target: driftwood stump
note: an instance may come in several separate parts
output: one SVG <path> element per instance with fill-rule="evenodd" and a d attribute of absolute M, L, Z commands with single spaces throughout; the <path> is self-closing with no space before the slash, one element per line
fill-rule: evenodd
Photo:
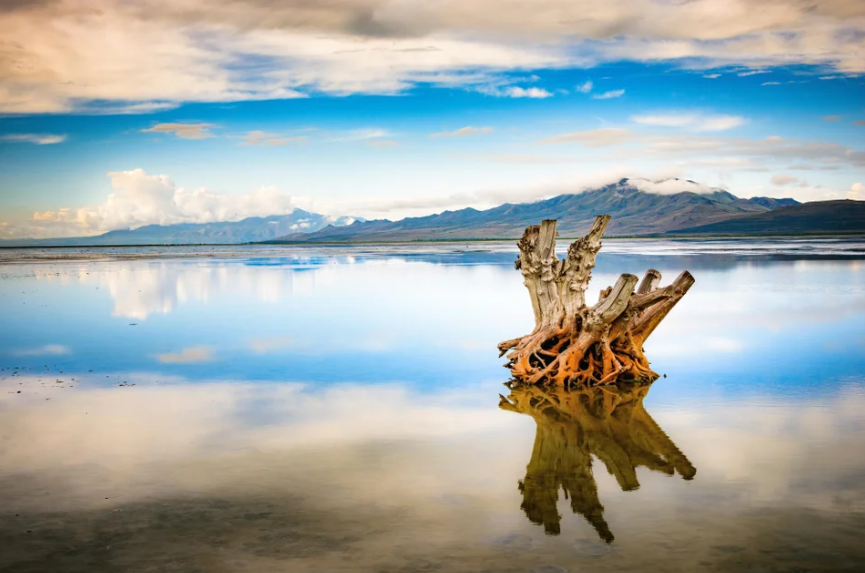
<path fill-rule="evenodd" d="M 559 535 L 561 516 L 558 510 L 559 490 L 563 490 L 573 512 L 582 516 L 593 526 L 600 538 L 609 543 L 615 539 L 604 517 L 604 507 L 601 503 L 593 470 L 593 457 L 597 458 L 615 478 L 624 492 L 638 489 L 637 468 L 643 467 L 670 475 L 677 474 L 687 481 L 694 478 L 697 470 L 646 411 L 643 404 L 649 385 L 618 385 L 571 390 L 511 384 L 509 397 L 500 396 L 500 409 L 532 416 L 536 422 L 537 428 L 533 449 L 524 479 L 517 483 L 523 499 L 521 506 L 530 521 L 543 526 L 548 534 Z"/>
<path fill-rule="evenodd" d="M 538 226 L 528 226 L 518 244 L 520 253 L 515 265 L 523 274 L 535 315 L 535 329 L 528 335 L 498 344 L 501 355 L 506 354 L 513 379 L 521 383 L 554 385 L 567 387 L 611 384 L 617 380 L 653 381 L 659 376 L 651 369 L 643 351 L 643 343 L 694 283 L 692 275 L 685 270 L 670 286 L 660 287 L 661 273 L 652 269 L 648 270 L 639 286 L 637 276 L 623 273 L 614 286 L 601 290 L 599 301 L 592 307 L 586 305 L 585 294 L 601 243 L 601 238 L 610 219 L 609 214 L 597 217 L 589 233 L 571 244 L 564 259 L 560 260 L 555 253 L 556 220 L 545 220 Z"/>

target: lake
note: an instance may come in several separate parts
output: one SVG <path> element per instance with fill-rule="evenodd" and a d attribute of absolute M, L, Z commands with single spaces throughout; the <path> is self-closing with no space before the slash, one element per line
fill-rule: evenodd
<path fill-rule="evenodd" d="M 649 387 L 558 393 L 510 387 L 495 344 L 531 331 L 534 318 L 510 242 L 340 247 L 223 247 L 0 250 L 0 567 L 2 572 L 331 572 L 826 571 L 865 571 L 865 242 L 816 240 L 604 241 L 588 299 L 623 273 L 659 269 L 666 284 L 686 268 L 697 282 L 645 345 L 646 354 L 662 378 Z"/>

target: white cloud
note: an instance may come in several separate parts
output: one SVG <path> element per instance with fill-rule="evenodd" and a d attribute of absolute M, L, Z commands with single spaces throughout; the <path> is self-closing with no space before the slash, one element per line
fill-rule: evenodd
<path fill-rule="evenodd" d="M 847 193 L 847 198 L 854 200 L 865 200 L 865 183 L 857 182 L 852 185 Z"/>
<path fill-rule="evenodd" d="M 736 74 L 740 77 L 745 77 L 762 74 L 771 73 L 770 71 L 766 70 L 749 70 L 751 71 L 746 71 Z"/>
<path fill-rule="evenodd" d="M 433 138 L 458 137 L 490 133 L 495 130 L 491 127 L 478 127 L 466 126 L 453 131 L 432 133 L 429 137 Z"/>
<path fill-rule="evenodd" d="M 578 92 L 586 94 L 591 92 L 593 88 L 593 83 L 591 80 L 587 80 L 587 81 L 579 85 L 575 88 Z"/>
<path fill-rule="evenodd" d="M 197 346 L 193 347 L 187 347 L 176 353 L 167 353 L 155 355 L 158 362 L 169 364 L 186 364 L 208 362 L 213 361 L 215 357 L 213 349 L 207 346 Z"/>
<path fill-rule="evenodd" d="M 19 350 L 12 353 L 18 356 L 29 356 L 58 355 L 66 355 L 71 353 L 71 349 L 67 345 L 49 344 L 40 347 L 20 350 Z"/>
<path fill-rule="evenodd" d="M 591 97 L 594 99 L 612 99 L 620 97 L 625 93 L 625 89 L 619 89 L 617 90 L 613 90 L 604 92 L 600 94 L 596 94 Z"/>
<path fill-rule="evenodd" d="M 489 93 L 498 97 L 523 98 L 542 99 L 552 97 L 552 93 L 544 89 L 535 87 L 525 88 L 513 86 Z"/>
<path fill-rule="evenodd" d="M 253 146 L 283 146 L 306 141 L 308 137 L 302 136 L 284 137 L 278 134 L 265 132 L 260 130 L 252 130 L 240 138 L 243 140 L 240 145 Z"/>
<path fill-rule="evenodd" d="M 248 194 L 238 195 L 219 194 L 204 188 L 190 189 L 175 186 L 174 182 L 166 175 L 149 175 L 141 169 L 108 173 L 114 190 L 101 205 L 72 209 L 66 208 L 34 214 L 34 220 L 43 224 L 74 225 L 80 233 L 89 234 L 117 229 L 134 228 L 150 224 L 203 223 L 218 221 L 234 221 L 249 217 L 285 214 L 293 212 L 296 207 L 291 197 L 271 187 L 262 187 Z"/>
<path fill-rule="evenodd" d="M 806 3 L 742 0 L 705 0 L 665 3 L 648 0 L 535 0 L 498 0 L 415 2 L 396 0 L 358 0 L 329 2 L 240 0 L 215 4 L 204 0 L 186 0 L 180 4 L 149 0 L 131 3 L 118 0 L 92 0 L 88 2 L 34 2 L 25 9 L 4 11 L 0 26 L 6 53 L 0 64 L 0 113 L 32 113 L 107 108 L 151 111 L 187 101 L 228 101 L 303 97 L 307 94 L 399 93 L 419 83 L 475 88 L 500 79 L 508 72 L 542 68 L 587 67 L 608 61 L 666 61 L 704 70 L 736 65 L 743 75 L 765 72 L 774 65 L 810 64 L 835 68 L 841 75 L 865 71 L 860 39 L 865 27 L 865 10 L 860 3 L 822 0 Z"/>
<path fill-rule="evenodd" d="M 366 142 L 367 146 L 378 148 L 390 148 L 399 146 L 399 142 L 394 140 L 386 139 L 374 139 Z"/>
<path fill-rule="evenodd" d="M 66 135 L 34 134 L 8 134 L 6 135 L 0 136 L 0 140 L 4 141 L 30 143 L 40 145 L 46 145 L 62 143 L 67 139 Z"/>
<path fill-rule="evenodd" d="M 331 139 L 334 141 L 350 142 L 357 141 L 362 141 L 392 137 L 393 134 L 384 129 L 374 128 L 364 128 L 350 131 L 336 136 Z"/>
<path fill-rule="evenodd" d="M 715 73 L 713 74 L 707 74 L 703 75 L 704 78 L 711 79 L 716 79 L 722 76 L 720 75 L 722 74 Z"/>
<path fill-rule="evenodd" d="M 790 175 L 784 173 L 780 173 L 772 176 L 771 183 L 778 186 L 783 186 L 799 182 L 799 179 Z"/>
<path fill-rule="evenodd" d="M 725 115 L 707 115 L 692 113 L 671 113 L 667 114 L 659 114 L 639 115 L 631 118 L 634 122 L 645 125 L 664 127 L 680 127 L 687 128 L 697 131 L 720 131 L 735 128 L 745 123 L 745 119 L 739 116 Z"/>
<path fill-rule="evenodd" d="M 252 351 L 257 354 L 267 354 L 275 351 L 284 350 L 292 347 L 293 343 L 292 339 L 288 337 L 273 337 L 271 338 L 256 338 L 250 341 L 249 345 Z"/>
<path fill-rule="evenodd" d="M 140 131 L 144 133 L 156 133 L 173 134 L 179 138 L 197 140 L 215 137 L 208 129 L 215 126 L 209 123 L 161 123 Z"/>
<path fill-rule="evenodd" d="M 630 178 L 629 183 L 641 191 L 646 193 L 650 193 L 660 195 L 671 195 L 683 192 L 690 192 L 698 194 L 708 194 L 716 191 L 708 186 L 693 181 L 671 178 L 655 181 L 643 178 Z"/>
<path fill-rule="evenodd" d="M 629 141 L 635 135 L 630 130 L 623 128 L 600 128 L 591 130 L 571 132 L 555 136 L 542 140 L 542 143 L 558 143 L 577 142 L 582 144 L 587 147 L 603 147 L 615 145 Z"/>

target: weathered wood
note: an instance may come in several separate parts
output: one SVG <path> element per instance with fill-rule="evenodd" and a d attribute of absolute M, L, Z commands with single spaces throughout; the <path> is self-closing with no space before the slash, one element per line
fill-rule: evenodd
<path fill-rule="evenodd" d="M 642 349 L 642 344 L 693 284 L 694 278 L 686 270 L 668 287 L 660 287 L 661 273 L 653 269 L 648 270 L 639 286 L 637 276 L 623 273 L 614 286 L 602 289 L 597 303 L 591 307 L 586 306 L 585 295 L 610 215 L 597 216 L 588 234 L 571 244 L 564 259 L 559 259 L 555 252 L 556 220 L 545 220 L 541 224 L 527 227 L 518 245 L 520 252 L 515 266 L 522 272 L 535 317 L 535 329 L 528 335 L 499 343 L 500 354 L 508 353 L 507 365 L 516 381 L 537 384 L 552 384 L 560 386 L 608 384 L 621 377 L 651 381 L 658 376 L 650 368 Z"/>

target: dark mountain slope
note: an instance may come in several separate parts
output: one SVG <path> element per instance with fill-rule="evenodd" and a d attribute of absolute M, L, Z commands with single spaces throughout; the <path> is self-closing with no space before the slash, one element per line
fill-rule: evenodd
<path fill-rule="evenodd" d="M 813 202 L 803 204 L 783 207 L 767 212 L 752 214 L 710 224 L 687 228 L 678 229 L 670 232 L 678 234 L 761 235 L 865 233 L 865 202 L 849 200 Z"/>

